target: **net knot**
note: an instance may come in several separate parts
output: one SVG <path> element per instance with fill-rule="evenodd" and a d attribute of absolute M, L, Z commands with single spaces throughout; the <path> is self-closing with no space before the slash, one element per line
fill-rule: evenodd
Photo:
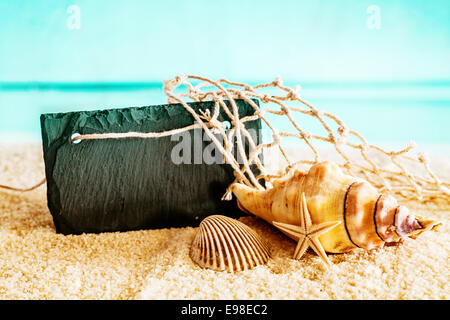
<path fill-rule="evenodd" d="M 310 132 L 303 132 L 302 134 L 302 138 L 305 139 L 311 139 L 312 135 Z"/>
<path fill-rule="evenodd" d="M 317 117 L 319 117 L 319 118 L 324 116 L 324 112 L 321 110 L 317 109 L 313 109 L 311 112 Z"/>
<path fill-rule="evenodd" d="M 299 97 L 299 95 L 298 95 L 301 88 L 298 84 L 294 89 L 290 89 L 287 95 L 287 98 L 291 100 L 297 100 Z"/>
<path fill-rule="evenodd" d="M 343 167 L 347 169 L 348 170 L 352 169 L 351 168 L 351 164 L 347 161 L 343 164 Z"/>
<path fill-rule="evenodd" d="M 204 110 L 206 111 L 200 110 L 199 109 L 200 117 L 201 118 L 207 121 L 211 121 L 212 118 L 210 114 L 210 110 L 208 109 Z"/>
<path fill-rule="evenodd" d="M 172 79 L 163 81 L 163 90 L 166 92 L 171 92 L 182 83 L 186 80 L 186 75 L 182 74 L 183 75 L 179 75 Z"/>
<path fill-rule="evenodd" d="M 204 95 L 203 92 L 202 92 L 198 89 L 194 87 L 190 88 L 189 89 L 189 96 L 192 98 L 196 98 L 200 96 Z"/>
<path fill-rule="evenodd" d="M 362 151 L 367 151 L 368 149 L 368 148 L 367 144 L 363 143 L 364 144 L 360 144 L 359 147 Z"/>
<path fill-rule="evenodd" d="M 281 78 L 280 77 L 276 77 L 274 81 L 273 80 L 273 85 L 279 87 L 283 86 L 283 82 Z"/>
<path fill-rule="evenodd" d="M 349 134 L 349 129 L 344 126 L 340 126 L 337 130 L 338 132 L 342 137 L 343 138 L 347 138 Z"/>
<path fill-rule="evenodd" d="M 272 96 L 268 94 L 263 94 L 260 98 L 263 103 L 269 103 L 271 98 L 272 98 Z"/>
<path fill-rule="evenodd" d="M 329 139 L 331 143 L 336 144 L 336 140 L 335 136 L 331 133 L 329 133 L 328 138 Z"/>
<path fill-rule="evenodd" d="M 423 152 L 419 152 L 418 155 L 418 160 L 422 163 L 427 163 L 429 162 L 429 158 L 427 153 Z"/>
<path fill-rule="evenodd" d="M 280 142 L 280 135 L 279 137 L 278 133 L 274 132 L 272 135 L 274 145 L 275 144 L 276 145 L 280 144 L 281 140 Z"/>

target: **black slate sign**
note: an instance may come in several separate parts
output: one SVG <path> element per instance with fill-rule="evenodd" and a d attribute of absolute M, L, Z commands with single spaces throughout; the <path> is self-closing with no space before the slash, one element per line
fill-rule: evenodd
<path fill-rule="evenodd" d="M 225 201 L 220 200 L 226 188 L 235 178 L 230 164 L 216 163 L 209 164 L 195 153 L 195 143 L 201 143 L 201 151 L 210 150 L 212 142 L 205 139 L 197 139 L 203 135 L 202 129 L 191 130 L 187 133 L 190 138 L 191 161 L 182 163 L 172 161 L 174 146 L 178 150 L 183 137 L 137 138 L 130 138 L 95 140 L 82 140 L 79 144 L 71 141 L 72 134 L 83 134 L 121 132 L 161 132 L 194 124 L 194 118 L 179 104 L 164 105 L 118 109 L 50 114 L 41 114 L 41 124 L 47 184 L 48 205 L 58 233 L 71 234 L 107 232 L 169 227 L 196 226 L 208 215 L 219 214 L 236 217 L 243 214 L 237 207 L 235 200 Z M 259 119 L 245 123 L 257 144 L 261 142 L 261 123 Z M 252 115 L 255 110 L 243 100 L 236 100 L 241 117 Z M 200 102 L 189 104 L 196 111 L 209 109 L 212 115 L 214 107 L 214 102 Z M 218 121 L 226 121 L 230 120 L 225 113 L 221 112 Z M 189 151 L 184 150 L 176 154 L 184 156 Z"/>

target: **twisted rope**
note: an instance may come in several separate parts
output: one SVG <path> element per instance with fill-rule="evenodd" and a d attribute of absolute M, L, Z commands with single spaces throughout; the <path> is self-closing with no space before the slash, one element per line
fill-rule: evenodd
<path fill-rule="evenodd" d="M 164 82 L 164 91 L 168 98 L 168 103 L 181 103 L 186 109 L 187 105 L 183 99 L 188 98 L 196 102 L 212 99 L 221 107 L 232 120 L 232 127 L 230 131 L 237 136 L 245 137 L 253 148 L 243 165 L 238 170 L 233 166 L 237 179 L 232 183 L 241 182 L 259 189 L 262 185 L 257 182 L 262 179 L 270 186 L 271 181 L 284 176 L 301 164 L 312 165 L 321 161 L 320 153 L 314 145 L 313 140 L 317 140 L 331 144 L 344 163 L 337 163 L 345 172 L 349 174 L 362 176 L 381 191 L 395 194 L 406 200 L 418 199 L 424 201 L 433 201 L 437 199 L 442 199 L 450 205 L 450 183 L 441 181 L 431 170 L 428 157 L 424 153 L 420 153 L 415 157 L 410 155 L 415 146 L 415 142 L 400 151 L 387 151 L 377 146 L 368 143 L 366 139 L 356 131 L 350 129 L 336 116 L 318 109 L 304 100 L 299 95 L 300 87 L 290 88 L 283 85 L 282 81 L 278 78 L 271 82 L 252 86 L 243 83 L 233 82 L 223 79 L 215 81 L 202 77 L 190 75 L 181 75 Z M 244 120 L 262 119 L 272 133 L 272 142 L 256 145 L 243 124 L 244 121 L 237 116 L 234 99 L 244 99 L 255 111 L 254 116 Z M 282 144 L 282 137 L 294 137 L 303 141 L 313 154 L 313 160 L 301 160 L 294 162 L 288 157 L 285 149 Z M 278 148 L 287 164 L 284 170 L 276 174 L 268 174 L 265 168 L 259 160 L 259 156 L 263 151 L 271 148 Z M 315 118 L 328 135 L 322 135 L 305 132 L 295 119 L 297 113 Z M 265 114 L 269 114 L 286 118 L 295 129 L 295 132 L 278 131 L 267 118 Z M 369 151 L 376 152 L 388 157 L 390 161 L 398 170 L 389 170 L 373 157 L 368 155 Z M 426 174 L 413 174 L 403 162 L 408 160 L 414 164 L 421 164 Z M 224 150 L 226 158 L 235 160 L 232 153 L 232 140 L 224 140 Z M 345 145 L 358 151 L 363 161 L 356 161 L 343 150 Z M 214 123 L 216 118 L 203 119 L 222 135 L 226 134 L 223 128 Z M 280 90 L 280 95 L 270 95 L 259 91 L 266 88 L 271 88 Z M 247 163 L 253 163 L 257 165 L 261 174 L 256 178 Z M 259 107 L 251 98 L 259 99 L 264 105 L 269 104 L 274 105 L 278 108 Z M 232 114 L 222 100 L 227 99 L 234 110 Z M 176 94 L 174 91 L 183 85 L 188 91 Z M 347 140 L 351 136 L 355 137 L 359 143 L 353 143 Z M 339 127 L 335 132 L 331 128 L 332 122 Z M 231 195 L 229 189 L 223 198 L 229 199 Z M 213 87 L 213 90 L 201 90 L 206 87 Z M 239 152 L 243 151 L 242 146 L 238 145 Z M 202 81 L 194 86 L 193 81 Z M 209 127 L 205 131 L 209 135 Z"/>

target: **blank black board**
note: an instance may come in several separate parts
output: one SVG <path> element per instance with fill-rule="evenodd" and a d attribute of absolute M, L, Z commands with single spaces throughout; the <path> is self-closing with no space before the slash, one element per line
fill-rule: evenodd
<path fill-rule="evenodd" d="M 131 138 L 96 140 L 84 140 L 77 144 L 70 141 L 73 134 L 84 134 L 118 132 L 160 132 L 187 126 L 194 123 L 194 117 L 180 104 L 163 105 L 92 111 L 73 112 L 41 115 L 41 123 L 43 146 L 47 183 L 48 206 L 52 215 L 57 233 L 67 234 L 93 233 L 170 227 L 197 226 L 206 215 L 219 214 L 237 218 L 243 214 L 237 207 L 235 200 L 222 202 L 221 198 L 227 187 L 235 178 L 231 166 L 223 163 L 208 164 L 192 154 L 191 163 L 173 163 L 171 156 L 175 146 L 180 146 L 181 138 L 167 137 L 145 139 L 139 138 Z M 260 119 L 244 123 L 257 144 L 262 142 Z M 254 109 L 243 100 L 236 100 L 240 117 L 253 115 Z M 214 102 L 198 102 L 189 104 L 196 112 L 209 109 L 212 115 L 214 108 Z M 197 129 L 188 133 L 192 139 L 190 147 L 194 148 L 194 135 L 202 135 L 204 131 Z M 230 120 L 222 110 L 217 120 L 222 121 Z M 211 141 L 201 141 L 201 151 L 210 146 Z M 247 153 L 249 144 L 245 141 Z"/>

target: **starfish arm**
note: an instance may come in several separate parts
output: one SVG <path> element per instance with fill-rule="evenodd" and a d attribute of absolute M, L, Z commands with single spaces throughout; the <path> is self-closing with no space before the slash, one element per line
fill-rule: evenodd
<path fill-rule="evenodd" d="M 308 249 L 309 245 L 307 237 L 304 236 L 300 238 L 296 247 L 293 258 L 299 261 L 306 251 Z"/>
<path fill-rule="evenodd" d="M 312 222 L 310 214 L 308 210 L 305 195 L 302 191 L 302 193 L 298 200 L 300 226 L 293 225 L 274 221 L 272 221 L 272 224 L 283 232 L 298 239 L 298 242 L 294 254 L 294 259 L 300 260 L 310 245 L 327 267 L 331 265 L 331 264 L 322 245 L 317 237 L 340 224 L 340 221 L 325 222 L 315 226 Z"/>
<path fill-rule="evenodd" d="M 317 254 L 318 255 L 319 255 L 322 260 L 327 267 L 331 266 L 331 262 L 328 258 L 320 242 L 317 238 L 318 237 L 308 237 L 309 243 L 310 245 Z"/>
<path fill-rule="evenodd" d="M 302 232 L 302 228 L 296 225 L 290 224 L 274 221 L 272 221 L 272 224 L 276 226 L 278 228 L 288 229 L 293 232 Z"/>
<path fill-rule="evenodd" d="M 304 236 L 304 234 L 301 229 L 300 227 L 293 225 L 273 221 L 272 224 L 280 230 L 297 238 Z"/>

